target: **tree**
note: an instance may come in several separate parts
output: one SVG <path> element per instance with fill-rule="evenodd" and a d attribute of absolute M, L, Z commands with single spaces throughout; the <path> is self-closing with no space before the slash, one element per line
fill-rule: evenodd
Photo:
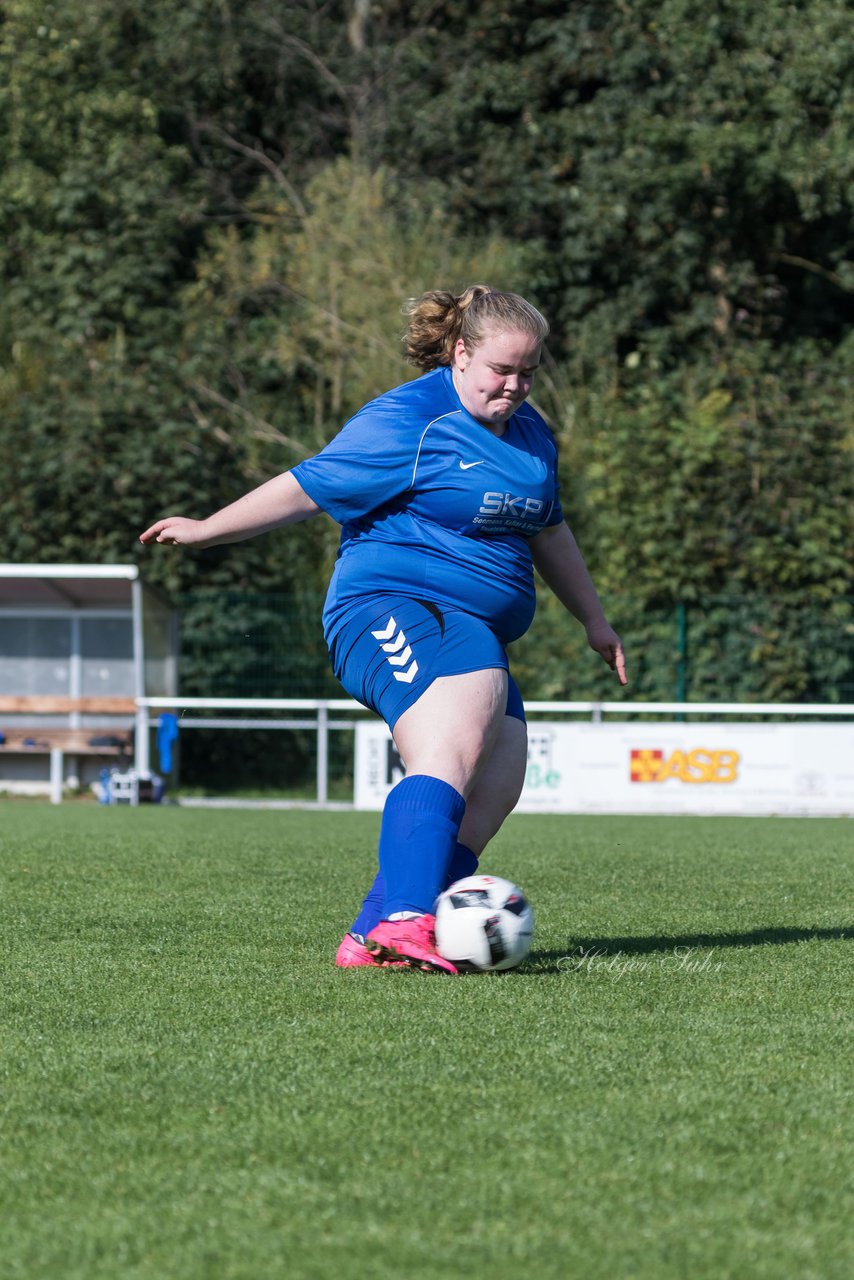
<path fill-rule="evenodd" d="M 473 279 L 488 278 L 503 284 L 524 270 L 525 251 L 496 236 L 471 238 L 449 220 L 443 207 L 441 188 L 426 186 L 418 193 L 401 188 L 393 174 L 341 159 L 319 173 L 305 188 L 299 221 L 269 180 L 260 185 L 248 208 L 257 221 L 248 235 L 231 228 L 211 233 L 197 263 L 197 281 L 185 291 L 187 372 L 203 418 L 226 440 L 243 442 L 249 479 L 257 480 L 318 450 L 363 403 L 416 373 L 402 360 L 403 302 L 430 287 L 461 288 Z"/>
<path fill-rule="evenodd" d="M 676 609 L 688 606 L 690 661 L 689 695 L 695 698 L 828 698 L 854 675 L 846 630 L 852 617 L 854 568 L 854 427 L 850 399 L 838 393 L 850 380 L 851 342 L 830 356 L 812 339 L 795 348 L 776 353 L 770 343 L 738 348 L 729 360 L 710 367 L 689 367 L 624 386 L 616 379 L 608 391 L 579 391 L 576 434 L 563 438 L 567 502 L 609 606 L 642 664 L 635 672 L 634 694 L 672 698 L 676 687 Z"/>
<path fill-rule="evenodd" d="M 142 86 L 128 84 L 121 56 L 124 14 L 78 0 L 58 9 L 33 5 L 29 0 L 11 0 L 0 33 L 0 118 L 3 124 L 0 159 L 0 277 L 4 282 L 4 320 L 18 338 L 52 347 L 55 359 L 57 342 L 72 360 L 91 342 L 98 344 L 123 331 L 124 341 L 162 334 L 172 282 L 182 271 L 183 248 L 195 216 L 189 159 L 183 148 L 171 146 L 160 136 L 156 108 Z"/>
<path fill-rule="evenodd" d="M 431 40 L 407 44 L 387 93 L 402 106 L 389 129 L 387 153 L 403 173 L 442 174 L 457 210 L 498 229 L 538 241 L 547 253 L 551 308 L 567 351 L 583 354 L 588 378 L 605 355 L 645 350 L 672 364 L 742 335 L 782 343 L 803 334 L 837 342 L 850 322 L 854 269 L 850 87 L 854 65 L 849 6 L 841 0 L 812 0 L 797 7 L 780 0 L 757 6 L 746 0 L 717 0 L 700 12 L 687 0 L 525 5 L 504 0 L 472 9 L 452 3 L 432 6 Z"/>
<path fill-rule="evenodd" d="M 527 292 L 553 319 L 553 340 L 537 394 L 561 441 L 566 506 L 598 577 L 648 654 L 641 687 L 672 691 L 674 609 L 688 600 L 698 690 L 712 687 L 716 665 L 736 687 L 803 693 L 841 679 L 825 639 L 851 590 L 850 332 L 852 263 L 849 12 L 844 1 L 716 0 L 701 11 L 683 0 L 584 3 L 433 0 L 334 3 L 209 0 L 39 3 L 7 0 L 0 26 L 0 447 L 15 463 L 0 480 L 1 556 L 26 559 L 125 559 L 138 553 L 138 528 L 168 508 L 200 514 L 319 447 L 364 399 L 410 374 L 399 358 L 400 302 L 423 287 L 485 279 Z M 320 520 L 282 535 L 185 557 L 148 557 L 149 571 L 174 593 L 197 592 L 199 635 L 211 635 L 211 592 L 264 592 L 323 587 L 336 537 Z M 547 603 L 528 690 L 561 688 L 569 642 Z M 755 600 L 762 619 L 724 628 L 735 595 Z M 825 611 L 808 617 L 798 602 L 810 598 Z M 200 647 L 197 676 L 213 670 Z"/>

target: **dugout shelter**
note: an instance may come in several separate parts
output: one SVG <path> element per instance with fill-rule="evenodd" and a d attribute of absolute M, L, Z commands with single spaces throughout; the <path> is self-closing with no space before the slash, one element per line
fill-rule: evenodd
<path fill-rule="evenodd" d="M 48 793 L 56 800 L 63 786 L 84 787 L 97 780 L 105 765 L 133 766 L 142 777 L 148 776 L 150 750 L 148 720 L 141 718 L 137 699 L 147 696 L 171 697 L 177 695 L 178 643 L 177 613 L 166 599 L 143 581 L 134 564 L 0 564 L 0 792 L 30 794 Z"/>

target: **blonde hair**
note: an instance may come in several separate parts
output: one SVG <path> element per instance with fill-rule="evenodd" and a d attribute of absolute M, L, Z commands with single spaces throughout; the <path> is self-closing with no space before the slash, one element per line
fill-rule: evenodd
<path fill-rule="evenodd" d="M 458 295 L 442 290 L 427 291 L 420 298 L 410 299 L 405 309 L 409 318 L 404 340 L 406 359 L 424 372 L 452 364 L 458 339 L 462 338 L 467 350 L 471 351 L 482 343 L 487 329 L 528 332 L 542 342 L 550 332 L 548 323 L 539 311 L 518 294 L 499 291 L 484 285 L 472 285 Z"/>

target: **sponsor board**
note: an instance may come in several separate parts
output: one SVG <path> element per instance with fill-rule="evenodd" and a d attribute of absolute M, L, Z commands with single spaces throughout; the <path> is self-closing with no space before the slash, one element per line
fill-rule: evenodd
<path fill-rule="evenodd" d="M 834 723 L 544 723 L 529 723 L 528 770 L 517 811 L 633 814 L 810 815 L 854 815 L 854 725 Z M 372 721 L 357 724 L 354 799 L 358 809 L 380 809 L 391 786 L 403 776 L 404 769 L 385 725 Z"/>

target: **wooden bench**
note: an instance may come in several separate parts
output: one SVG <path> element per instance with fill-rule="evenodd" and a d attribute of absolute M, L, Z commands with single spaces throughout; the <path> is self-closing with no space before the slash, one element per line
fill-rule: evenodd
<path fill-rule="evenodd" d="M 21 753 L 44 751 L 58 746 L 68 755 L 132 755 L 133 740 L 132 733 L 126 730 L 117 730 L 113 727 L 76 729 L 52 728 L 0 728 L 0 750 Z"/>
<path fill-rule="evenodd" d="M 61 802 L 65 757 L 112 757 L 120 763 L 128 763 L 133 755 L 133 731 L 122 722 L 135 715 L 136 705 L 133 698 L 107 697 L 53 697 L 38 695 L 0 695 L 0 753 L 23 755 L 46 754 L 50 756 L 50 791 L 52 803 Z M 69 724 L 59 727 L 34 723 L 37 717 L 60 717 L 66 717 Z M 32 722 L 27 725 L 3 723 L 4 715 L 27 716 Z M 86 726 L 75 724 L 82 716 L 104 718 Z"/>
<path fill-rule="evenodd" d="M 47 715 L 55 716 L 62 715 L 71 716 L 75 714 L 97 715 L 134 716 L 136 711 L 136 703 L 132 697 L 95 696 L 74 698 L 39 695 L 0 695 L 0 715 L 7 714 Z"/>

